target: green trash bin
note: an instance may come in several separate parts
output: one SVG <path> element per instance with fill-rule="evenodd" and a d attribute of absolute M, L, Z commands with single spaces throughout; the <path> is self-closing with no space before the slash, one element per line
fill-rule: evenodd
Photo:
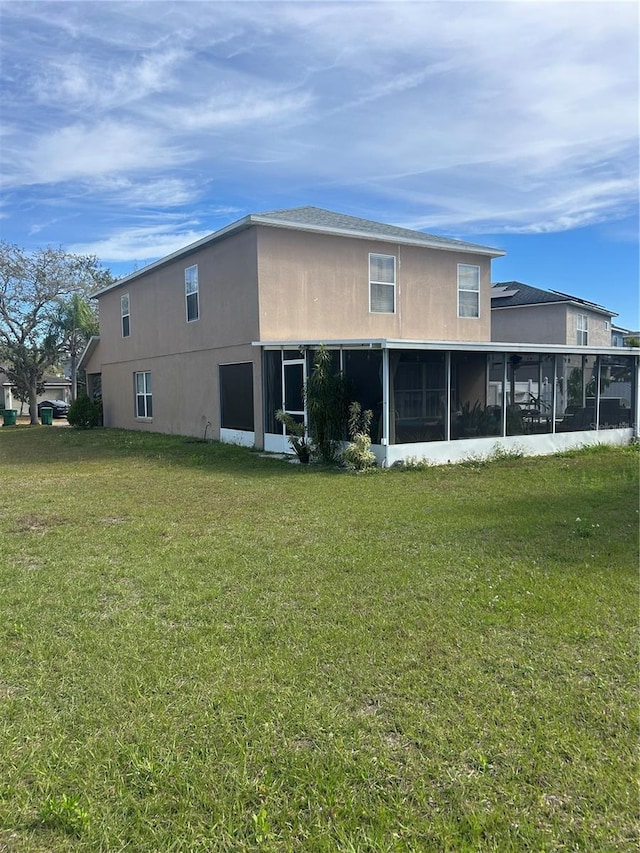
<path fill-rule="evenodd" d="M 43 407 L 40 409 L 41 425 L 52 425 L 53 421 L 53 409 L 50 407 Z"/>
<path fill-rule="evenodd" d="M 3 426 L 7 426 L 16 425 L 17 421 L 17 409 L 4 409 L 3 414 Z"/>

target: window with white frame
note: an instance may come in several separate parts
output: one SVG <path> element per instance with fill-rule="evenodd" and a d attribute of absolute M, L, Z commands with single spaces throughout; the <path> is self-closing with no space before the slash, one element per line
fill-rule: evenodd
<path fill-rule="evenodd" d="M 396 260 L 395 256 L 371 253 L 369 257 L 370 303 L 370 312 L 379 313 L 395 313 Z"/>
<path fill-rule="evenodd" d="M 121 297 L 121 323 L 122 337 L 126 337 L 130 336 L 130 317 L 129 294 L 123 294 Z"/>
<path fill-rule="evenodd" d="M 151 372 L 136 372 L 134 375 L 135 399 L 136 410 L 135 411 L 137 418 L 152 418 L 153 414 L 152 401 L 152 395 Z"/>
<path fill-rule="evenodd" d="M 576 341 L 577 345 L 586 346 L 588 342 L 588 316 L 585 314 L 577 314 L 577 337 Z"/>
<path fill-rule="evenodd" d="M 199 300 L 198 277 L 198 268 L 196 264 L 185 269 L 185 286 L 186 314 L 187 322 L 195 321 L 199 319 Z"/>
<path fill-rule="evenodd" d="M 475 265 L 463 264 L 458 264 L 458 317 L 465 318 L 479 318 L 480 314 L 480 267 Z"/>
<path fill-rule="evenodd" d="M 606 331 L 610 331 L 610 321 L 606 320 L 604 322 L 604 330 Z"/>

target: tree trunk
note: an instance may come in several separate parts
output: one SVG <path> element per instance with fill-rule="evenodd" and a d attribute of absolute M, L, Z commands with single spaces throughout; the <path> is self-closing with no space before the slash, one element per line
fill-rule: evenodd
<path fill-rule="evenodd" d="M 29 391 L 29 401 L 30 423 L 32 425 L 38 425 L 37 400 L 37 393 L 36 388 L 32 386 Z"/>
<path fill-rule="evenodd" d="M 71 389 L 71 402 L 75 401 L 77 396 L 77 353 L 75 344 L 71 352 L 71 380 L 72 384 Z"/>

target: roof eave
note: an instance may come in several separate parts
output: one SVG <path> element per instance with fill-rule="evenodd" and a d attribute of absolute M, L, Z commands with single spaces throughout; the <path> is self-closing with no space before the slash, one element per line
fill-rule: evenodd
<path fill-rule="evenodd" d="M 121 278 L 104 288 L 92 294 L 92 298 L 98 298 L 106 293 L 123 286 L 149 272 L 221 239 L 231 234 L 256 225 L 348 237 L 365 240 L 428 248 L 444 251 L 456 251 L 466 254 L 482 255 L 492 258 L 502 257 L 506 254 L 504 250 L 452 240 L 448 243 L 428 239 L 420 240 L 392 235 L 377 234 L 351 229 L 343 229 L 276 219 L 258 214 L 250 214 L 222 228 L 211 234 L 153 262 Z"/>

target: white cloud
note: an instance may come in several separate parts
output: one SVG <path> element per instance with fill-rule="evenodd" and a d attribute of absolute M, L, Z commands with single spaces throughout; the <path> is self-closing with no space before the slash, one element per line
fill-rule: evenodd
<path fill-rule="evenodd" d="M 7 187 L 54 184 L 65 197 L 80 191 L 115 209 L 201 204 L 212 187 L 224 186 L 228 198 L 252 198 L 262 189 L 307 191 L 311 202 L 320 191 L 341 198 L 356 191 L 396 221 L 401 217 L 425 227 L 532 231 L 567 228 L 617 217 L 636 203 L 638 62 L 637 11 L 632 3 L 301 3 L 142 3 L 6 3 L 3 45 L 5 74 L 3 170 Z M 25 49 L 38 34 L 41 52 Z"/>
<path fill-rule="evenodd" d="M 182 158 L 181 152 L 158 141 L 152 132 L 144 128 L 110 121 L 97 124 L 78 124 L 62 127 L 38 138 L 32 150 L 26 152 L 21 164 L 21 168 L 25 183 L 55 183 L 80 178 L 130 172 L 137 169 L 142 172 L 180 163 Z M 19 179 L 14 174 L 14 183 Z"/>
<path fill-rule="evenodd" d="M 81 254 L 91 254 L 99 257 L 106 262 L 117 262 L 130 261 L 149 262 L 178 250 L 207 236 L 211 231 L 185 228 L 173 231 L 167 230 L 166 226 L 148 226 L 119 231 L 106 238 L 92 242 L 74 244 L 69 247 L 69 251 Z"/>

